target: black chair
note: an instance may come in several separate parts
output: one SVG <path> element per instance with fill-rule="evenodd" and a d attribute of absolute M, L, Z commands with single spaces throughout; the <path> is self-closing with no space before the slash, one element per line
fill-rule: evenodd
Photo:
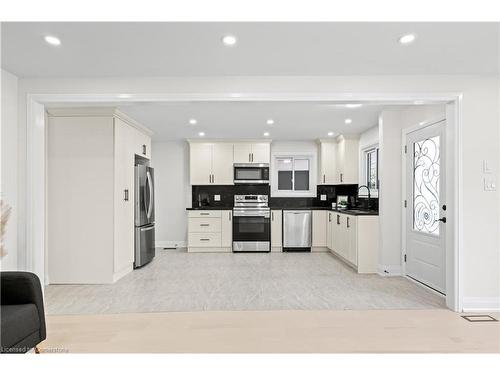
<path fill-rule="evenodd" d="M 0 275 L 1 302 L 0 313 L 1 322 L 0 347 L 2 353 L 25 353 L 33 348 L 46 338 L 46 328 L 44 311 L 42 290 L 39 278 L 35 274 L 27 272 L 1 272 Z"/>

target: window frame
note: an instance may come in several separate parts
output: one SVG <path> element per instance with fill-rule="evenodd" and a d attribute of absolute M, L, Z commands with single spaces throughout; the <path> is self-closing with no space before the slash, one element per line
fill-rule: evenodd
<path fill-rule="evenodd" d="M 362 176 L 361 185 L 369 186 L 369 174 L 368 157 L 371 152 L 376 151 L 377 158 L 376 169 L 376 177 L 377 185 L 376 189 L 370 189 L 370 195 L 373 197 L 378 197 L 379 193 L 380 185 L 380 152 L 379 143 L 367 146 L 362 149 L 362 166 L 361 170 Z M 361 197 L 365 197 L 369 196 L 365 193 L 365 190 L 361 190 L 360 195 Z"/>
<path fill-rule="evenodd" d="M 291 152 L 283 153 L 273 153 L 271 156 L 271 164 L 270 168 L 271 180 L 271 197 L 316 197 L 316 190 L 317 186 L 316 182 L 317 170 L 317 156 L 311 153 Z M 288 158 L 292 159 L 292 179 L 295 178 L 295 159 L 307 159 L 309 164 L 309 190 L 278 190 L 278 159 L 282 159 L 284 158 Z M 295 188 L 294 184 L 294 179 L 291 187 Z"/>

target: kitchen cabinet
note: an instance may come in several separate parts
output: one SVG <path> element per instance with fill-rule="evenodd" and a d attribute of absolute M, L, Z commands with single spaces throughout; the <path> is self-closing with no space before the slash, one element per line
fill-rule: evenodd
<path fill-rule="evenodd" d="M 188 213 L 188 252 L 232 252 L 232 210 L 190 210 Z"/>
<path fill-rule="evenodd" d="M 358 175 L 359 165 L 359 141 L 357 137 L 348 138 L 344 136 L 339 136 L 337 146 L 336 171 L 337 175 L 336 179 L 337 183 L 344 184 L 358 184 L 359 174 Z"/>
<path fill-rule="evenodd" d="M 147 145 L 145 157 L 150 158 L 150 132 L 140 124 L 113 108 L 53 108 L 48 111 L 47 163 L 48 199 L 48 246 L 51 250 L 48 254 L 48 283 L 99 284 L 112 283 L 132 271 L 134 259 L 134 176 L 135 156 L 142 151 L 142 145 Z"/>
<path fill-rule="evenodd" d="M 282 252 L 282 226 L 283 222 L 282 217 L 282 210 L 271 210 L 271 252 Z"/>
<path fill-rule="evenodd" d="M 333 232 L 334 214 L 331 210 L 327 213 L 326 222 L 327 220 L 326 229 L 326 245 L 329 250 L 333 250 Z"/>
<path fill-rule="evenodd" d="M 378 216 L 373 215 L 350 215 L 331 211 L 331 228 L 332 243 L 330 250 L 358 271 L 358 273 L 377 273 L 379 228 L 378 227 Z"/>
<path fill-rule="evenodd" d="M 216 143 L 190 142 L 190 181 L 191 185 L 233 185 L 233 144 L 229 143 Z"/>
<path fill-rule="evenodd" d="M 359 157 L 359 140 L 355 137 L 338 136 L 336 140 L 319 140 L 319 184 L 329 185 L 346 184 L 358 184 L 358 173 L 359 167 L 358 163 Z"/>
<path fill-rule="evenodd" d="M 312 251 L 327 251 L 327 230 L 329 222 L 328 221 L 328 212 L 325 210 L 312 210 Z"/>
<path fill-rule="evenodd" d="M 234 163 L 263 163 L 270 164 L 270 142 L 259 142 L 255 143 L 247 142 L 240 142 L 234 144 Z"/>
<path fill-rule="evenodd" d="M 337 143 L 334 141 L 320 141 L 319 146 L 320 150 L 319 165 L 319 184 L 324 184 L 328 185 L 337 184 L 340 182 L 339 176 L 337 172 Z"/>

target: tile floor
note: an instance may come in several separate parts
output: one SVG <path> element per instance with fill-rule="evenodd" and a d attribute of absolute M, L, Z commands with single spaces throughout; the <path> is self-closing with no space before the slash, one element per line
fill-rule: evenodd
<path fill-rule="evenodd" d="M 157 249 L 157 255 L 152 263 L 127 275 L 114 284 L 104 285 L 51 285 L 45 288 L 46 309 L 48 314 L 87 314 L 153 312 L 225 311 L 248 310 L 258 311 L 281 310 L 362 310 L 385 309 L 432 309 L 445 307 L 443 298 L 401 277 L 381 277 L 377 275 L 358 275 L 349 267 L 329 253 L 272 253 L 266 254 L 190 253 L 180 250 L 167 250 Z"/>

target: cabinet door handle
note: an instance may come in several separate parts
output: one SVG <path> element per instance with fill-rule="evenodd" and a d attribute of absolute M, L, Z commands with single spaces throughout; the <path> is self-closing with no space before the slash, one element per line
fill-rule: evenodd
<path fill-rule="evenodd" d="M 252 162 L 254 162 L 254 155 L 252 151 Z"/>
<path fill-rule="evenodd" d="M 205 227 L 207 227 L 211 225 L 209 224 L 200 224 L 200 226 Z"/>
<path fill-rule="evenodd" d="M 343 182 L 343 173 L 340 173 L 340 182 Z"/>
<path fill-rule="evenodd" d="M 328 221 L 331 222 L 331 213 L 329 213 L 328 216 Z"/>
<path fill-rule="evenodd" d="M 346 220 L 346 225 L 348 229 L 350 226 L 350 220 L 349 219 L 351 218 L 347 217 Z"/>
<path fill-rule="evenodd" d="M 229 221 L 233 220 L 232 219 L 232 213 L 230 210 L 229 215 Z"/>
<path fill-rule="evenodd" d="M 251 153 L 249 153 L 249 158 L 248 159 L 250 163 L 251 161 Z"/>
<path fill-rule="evenodd" d="M 201 238 L 200 241 L 210 241 L 210 239 L 205 238 Z"/>
<path fill-rule="evenodd" d="M 340 225 L 340 215 L 337 214 L 337 225 Z"/>
<path fill-rule="evenodd" d="M 130 190 L 126 189 L 124 191 L 124 201 L 129 201 L 129 191 Z"/>
<path fill-rule="evenodd" d="M 325 183 L 325 174 L 323 174 L 323 183 Z"/>
<path fill-rule="evenodd" d="M 200 216 L 206 216 L 210 215 L 210 213 L 206 213 L 202 212 L 201 214 L 200 212 Z"/>
<path fill-rule="evenodd" d="M 271 220 L 274 221 L 274 212 L 271 212 Z"/>
<path fill-rule="evenodd" d="M 212 183 L 214 183 L 214 175 L 212 173 Z"/>
<path fill-rule="evenodd" d="M 142 150 L 143 155 L 146 155 L 147 153 L 147 147 L 144 143 L 142 146 L 143 152 Z"/>

